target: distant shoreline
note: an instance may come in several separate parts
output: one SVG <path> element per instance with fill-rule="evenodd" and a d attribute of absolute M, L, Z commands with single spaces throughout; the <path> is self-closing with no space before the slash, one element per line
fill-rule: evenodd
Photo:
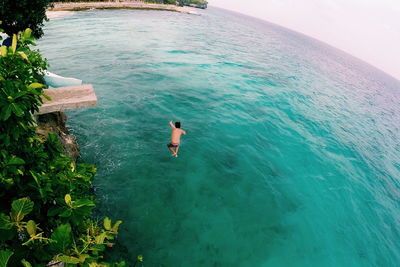
<path fill-rule="evenodd" d="M 182 7 L 174 5 L 156 4 L 147 3 L 129 2 L 53 2 L 53 8 L 50 8 L 46 11 L 81 11 L 93 9 L 128 9 L 151 10 L 169 11 L 176 12 L 192 14 L 197 14 L 192 8 L 186 7 Z"/>

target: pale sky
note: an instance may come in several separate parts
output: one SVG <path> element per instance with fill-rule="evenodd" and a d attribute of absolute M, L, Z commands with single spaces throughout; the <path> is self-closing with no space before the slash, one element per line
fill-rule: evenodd
<path fill-rule="evenodd" d="M 369 63 L 400 80 L 400 0 L 208 0 L 210 6 L 220 7 L 263 19 L 302 33 L 320 40 L 344 51 Z"/>

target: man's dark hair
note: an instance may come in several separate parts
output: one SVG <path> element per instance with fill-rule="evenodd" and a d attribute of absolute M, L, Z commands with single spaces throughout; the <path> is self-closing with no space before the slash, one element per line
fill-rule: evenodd
<path fill-rule="evenodd" d="M 175 126 L 176 128 L 180 128 L 181 127 L 181 123 L 179 122 L 175 122 Z"/>

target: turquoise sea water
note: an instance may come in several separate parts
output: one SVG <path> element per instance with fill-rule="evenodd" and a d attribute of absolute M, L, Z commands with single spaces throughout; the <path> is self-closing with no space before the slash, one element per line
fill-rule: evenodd
<path fill-rule="evenodd" d="M 366 64 L 321 43 L 277 26 L 217 9 L 209 9 L 197 15 L 163 12 L 123 10 L 78 12 L 66 17 L 53 19 L 46 24 L 45 35 L 38 45 L 51 64 L 50 70 L 60 75 L 78 78 L 94 85 L 99 102 L 97 107 L 69 112 L 69 128 L 77 137 L 81 147 L 82 161 L 96 164 L 95 192 L 100 201 L 96 215 L 123 220 L 117 246 L 107 257 L 133 259 L 139 254 L 144 254 L 145 266 L 398 266 L 400 259 L 400 181 L 400 83 Z M 166 147 L 170 132 L 168 120 L 180 120 L 188 135 L 184 136 L 179 158 L 172 158 Z"/>

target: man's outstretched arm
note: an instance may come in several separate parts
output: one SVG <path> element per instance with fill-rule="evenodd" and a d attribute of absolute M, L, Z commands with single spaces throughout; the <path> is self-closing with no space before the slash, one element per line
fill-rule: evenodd
<path fill-rule="evenodd" d="M 175 128 L 176 128 L 172 122 L 171 120 L 169 123 L 170 127 L 174 129 Z"/>

